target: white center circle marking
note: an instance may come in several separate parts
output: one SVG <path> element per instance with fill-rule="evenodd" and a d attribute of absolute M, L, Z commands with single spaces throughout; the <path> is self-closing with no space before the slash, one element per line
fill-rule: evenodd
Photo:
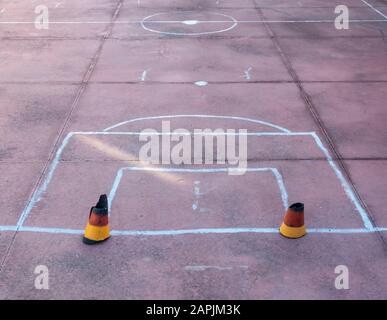
<path fill-rule="evenodd" d="M 213 34 L 220 33 L 232 30 L 238 25 L 238 21 L 234 17 L 227 15 L 219 13 L 210 12 L 209 15 L 216 16 L 215 19 L 204 21 L 206 20 L 184 19 L 180 20 L 172 19 L 162 19 L 162 15 L 166 16 L 171 13 L 161 12 L 163 13 L 157 13 L 146 17 L 141 21 L 141 25 L 143 29 L 151 32 L 156 33 L 168 35 L 187 36 L 192 36 Z M 207 23 L 213 25 L 218 23 L 221 24 L 231 24 L 226 28 L 217 30 L 196 32 L 174 31 L 165 31 L 156 29 L 154 26 L 160 25 L 164 25 L 183 24 L 187 26 L 192 26 L 203 25 Z M 151 20 L 156 17 L 159 18 L 156 20 Z M 179 12 L 176 14 L 182 14 L 183 12 Z M 190 14 L 190 12 L 185 12 L 187 14 Z M 221 19 L 218 18 L 221 17 Z"/>

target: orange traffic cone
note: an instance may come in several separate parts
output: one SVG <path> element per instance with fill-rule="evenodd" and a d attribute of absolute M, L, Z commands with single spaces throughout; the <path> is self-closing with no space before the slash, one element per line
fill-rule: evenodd
<path fill-rule="evenodd" d="M 280 233 L 284 236 L 288 238 L 298 238 L 302 237 L 306 234 L 306 230 L 304 224 L 304 203 L 293 203 L 288 209 L 285 214 L 284 220 L 280 228 Z"/>
<path fill-rule="evenodd" d="M 83 239 L 83 243 L 90 245 L 100 243 L 106 240 L 110 237 L 110 233 L 108 219 L 108 200 L 106 195 L 101 195 L 98 202 L 95 207 L 92 207 L 90 211 L 88 223 L 86 227 Z"/>

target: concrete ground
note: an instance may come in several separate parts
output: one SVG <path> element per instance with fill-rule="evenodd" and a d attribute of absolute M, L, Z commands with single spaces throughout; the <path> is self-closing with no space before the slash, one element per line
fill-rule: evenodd
<path fill-rule="evenodd" d="M 10 299 L 387 299 L 387 109 L 387 2 L 383 0 L 158 0 L 1 0 L 0 6 L 0 202 L 2 209 L 0 216 L 0 299 Z M 148 169 L 138 164 L 138 153 L 141 146 L 137 133 L 146 128 L 161 130 L 162 119 L 171 121 L 171 128 L 248 129 L 248 170 L 245 175 L 231 176 L 226 173 L 227 165 L 161 165 Z M 98 246 L 85 246 L 81 240 L 90 208 L 102 193 L 110 194 L 112 239 Z M 286 206 L 294 202 L 305 202 L 306 237 L 296 240 L 284 239 L 278 232 Z M 349 30 L 337 30 L 334 26 L 336 5 L 349 6 Z M 47 266 L 49 273 L 49 290 L 36 290 L 36 266 Z M 349 290 L 337 290 L 335 267 L 345 265 L 349 272 Z M 48 29 L 36 29 L 37 5 L 46 5 L 49 11 Z"/>

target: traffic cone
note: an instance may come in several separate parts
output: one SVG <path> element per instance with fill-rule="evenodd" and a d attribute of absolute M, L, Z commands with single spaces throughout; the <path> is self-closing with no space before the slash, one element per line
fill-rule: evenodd
<path fill-rule="evenodd" d="M 306 230 L 304 224 L 304 203 L 293 203 L 288 209 L 285 214 L 284 220 L 280 228 L 280 233 L 284 236 L 288 238 L 298 238 L 302 237 L 306 234 Z"/>
<path fill-rule="evenodd" d="M 110 237 L 110 233 L 108 219 L 108 200 L 106 195 L 101 195 L 98 202 L 95 207 L 92 207 L 90 211 L 88 223 L 86 227 L 83 239 L 83 243 L 90 245 L 100 243 L 106 240 Z"/>

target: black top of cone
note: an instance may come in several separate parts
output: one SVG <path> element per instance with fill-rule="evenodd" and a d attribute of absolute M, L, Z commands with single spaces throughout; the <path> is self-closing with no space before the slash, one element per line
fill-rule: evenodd
<path fill-rule="evenodd" d="M 96 203 L 96 208 L 100 209 L 105 208 L 107 209 L 108 207 L 108 199 L 106 195 L 107 194 L 102 194 L 104 195 L 101 195 L 97 204 Z"/>
<path fill-rule="evenodd" d="M 95 207 L 92 207 L 91 210 L 93 212 L 100 215 L 107 215 L 108 213 L 108 199 L 106 195 L 104 194 L 102 195 L 101 195 L 98 202 Z"/>
<path fill-rule="evenodd" d="M 302 203 L 296 203 L 292 204 L 289 208 L 296 212 L 303 212 L 304 210 L 304 204 Z"/>

